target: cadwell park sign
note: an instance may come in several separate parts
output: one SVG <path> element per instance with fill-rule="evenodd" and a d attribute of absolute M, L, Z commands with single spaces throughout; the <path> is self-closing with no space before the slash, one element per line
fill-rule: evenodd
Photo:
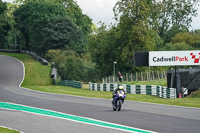
<path fill-rule="evenodd" d="M 200 50 L 193 50 L 189 51 L 189 50 L 187 51 L 158 51 L 140 52 L 136 52 L 134 58 L 134 62 L 135 66 L 170 66 L 193 66 L 200 65 Z"/>
<path fill-rule="evenodd" d="M 150 51 L 149 54 L 149 66 L 181 66 L 196 65 L 200 65 L 200 51 Z"/>
<path fill-rule="evenodd" d="M 188 51 L 158 51 L 140 52 L 136 52 L 134 56 L 134 62 L 135 66 L 139 67 L 146 66 L 175 66 L 175 68 L 173 71 L 172 69 L 167 71 L 167 87 L 170 88 L 176 88 L 176 91 L 177 97 L 183 97 L 184 90 L 188 90 L 190 94 L 191 92 L 200 88 L 200 82 L 199 84 L 200 76 L 200 69 L 176 69 L 176 66 L 200 66 L 200 50 L 190 50 L 192 51 L 186 50 Z"/>

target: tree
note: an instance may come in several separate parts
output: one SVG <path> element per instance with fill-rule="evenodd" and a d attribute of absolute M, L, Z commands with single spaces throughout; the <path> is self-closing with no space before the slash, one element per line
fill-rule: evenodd
<path fill-rule="evenodd" d="M 47 25 L 47 27 L 43 29 L 42 33 L 43 39 L 42 43 L 39 49 L 43 51 L 44 52 L 49 50 L 50 49 L 61 49 L 67 47 L 75 51 L 80 54 L 84 52 L 84 42 L 85 38 L 83 34 L 72 21 L 68 18 L 64 18 L 60 19 L 53 21 Z"/>
<path fill-rule="evenodd" d="M 15 20 L 17 29 L 19 29 L 24 37 L 25 43 L 24 49 L 29 50 L 37 51 L 41 51 L 40 49 L 41 45 L 40 47 L 43 38 L 42 35 L 42 29 L 46 27 L 49 22 L 51 22 L 60 18 L 66 18 L 67 16 L 66 9 L 62 6 L 59 4 L 55 3 L 50 3 L 44 0 L 39 0 L 33 1 L 31 0 L 26 3 L 21 5 L 14 13 Z"/>
<path fill-rule="evenodd" d="M 148 24 L 149 27 L 157 32 L 159 36 L 163 39 L 165 43 L 170 41 L 169 37 L 173 37 L 176 33 L 180 32 L 184 29 L 183 28 L 187 30 L 191 25 L 192 20 L 192 16 L 193 17 L 197 15 L 197 6 L 196 6 L 199 2 L 199 0 L 163 0 L 159 1 L 155 0 L 148 0 L 144 1 L 136 0 L 119 0 L 115 6 L 114 9 L 115 15 L 117 20 L 120 20 L 120 24 L 123 19 L 129 21 L 129 25 L 133 24 L 137 24 L 138 20 L 142 21 L 144 23 Z"/>
<path fill-rule="evenodd" d="M 90 19 L 87 15 L 83 14 L 81 9 L 75 0 L 58 0 L 58 2 L 59 2 L 64 5 L 64 6 L 66 9 L 69 16 L 73 21 L 85 35 L 89 35 L 92 31 L 92 19 Z"/>
<path fill-rule="evenodd" d="M 155 27 L 158 31 L 158 33 L 160 36 L 164 41 L 166 43 L 170 41 L 169 36 L 172 37 L 175 35 L 174 32 L 172 32 L 168 30 L 173 30 L 174 31 L 174 27 L 176 27 L 176 29 L 175 33 L 177 33 L 183 31 L 183 29 L 187 29 L 186 30 L 191 26 L 192 18 L 193 17 L 197 15 L 197 11 L 196 6 L 199 2 L 199 0 L 163 0 L 159 2 L 154 3 L 156 4 L 154 10 L 157 10 L 157 15 L 156 19 L 154 16 L 154 20 L 153 27 Z"/>
<path fill-rule="evenodd" d="M 115 6 L 114 9 L 115 16 L 116 18 L 119 22 L 118 26 L 119 30 L 119 35 L 121 40 L 121 44 L 122 52 L 121 57 L 124 61 L 128 62 L 129 69 L 133 68 L 133 61 L 132 63 L 133 56 L 135 51 L 145 51 L 154 50 L 156 46 L 156 40 L 153 38 L 156 33 L 149 24 L 149 19 L 151 15 L 150 10 L 151 12 L 151 7 L 152 1 L 148 0 L 149 1 L 133 0 L 129 0 L 123 1 L 125 0 L 119 0 Z"/>
<path fill-rule="evenodd" d="M 58 72 L 61 77 L 61 79 L 66 80 L 70 80 L 87 81 L 96 81 L 94 80 L 98 79 L 98 75 L 96 72 L 94 63 L 92 63 L 91 58 L 89 54 L 85 54 L 81 56 L 72 50 L 68 50 L 64 49 L 65 50 L 49 50 L 46 55 L 46 58 L 51 61 L 55 62 L 55 65 L 58 70 Z"/>
<path fill-rule="evenodd" d="M 7 19 L 7 17 L 5 13 L 7 9 L 7 8 L 6 4 L 1 1 L 3 0 L 0 0 L 0 48 L 7 48 L 8 33 L 10 29 L 10 25 Z"/>
<path fill-rule="evenodd" d="M 186 44 L 191 47 L 198 49 L 200 48 L 200 33 L 199 35 L 197 31 L 196 33 L 194 32 L 181 32 L 179 33 L 178 33 L 173 37 L 171 42 L 174 43 L 182 43 Z"/>
<path fill-rule="evenodd" d="M 113 62 L 115 61 L 119 62 L 121 61 L 120 56 L 121 52 L 119 51 L 121 50 L 119 46 L 120 42 L 117 38 L 117 29 L 114 28 L 114 27 L 109 30 L 110 31 L 106 30 L 106 25 L 102 24 L 101 23 L 101 27 L 97 29 L 97 31 L 96 33 L 91 35 L 89 41 L 89 48 L 91 53 L 92 59 L 96 64 L 96 67 L 99 72 L 99 76 L 101 77 L 107 75 L 105 76 L 111 75 L 113 71 L 112 70 Z M 119 69 L 119 66 L 118 67 Z"/>
<path fill-rule="evenodd" d="M 191 50 L 195 49 L 191 46 L 185 43 L 181 42 L 182 43 L 168 43 L 164 46 L 166 47 L 162 47 L 161 49 L 158 50 L 165 51 L 172 51 L 187 50 Z"/>
<path fill-rule="evenodd" d="M 79 28 L 85 35 L 89 35 L 92 31 L 92 21 L 87 15 L 83 14 L 81 9 L 75 0 L 38 0 L 41 1 L 45 1 L 49 3 L 56 3 L 61 5 L 65 7 L 66 10 L 68 15 L 72 20 Z M 35 1 L 33 0 L 16 0 L 16 2 L 22 4 L 32 1 Z"/>

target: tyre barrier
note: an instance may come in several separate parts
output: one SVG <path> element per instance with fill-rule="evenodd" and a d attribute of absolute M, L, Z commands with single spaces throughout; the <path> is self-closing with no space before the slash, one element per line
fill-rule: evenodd
<path fill-rule="evenodd" d="M 141 94 L 157 96 L 161 98 L 176 98 L 176 88 L 169 88 L 160 86 L 152 85 L 132 85 L 122 84 L 124 89 L 127 92 L 125 93 L 134 94 Z M 111 92 L 115 90 L 114 89 L 118 87 L 118 84 L 109 84 L 111 83 L 103 84 L 93 83 L 89 83 L 89 89 L 95 91 L 107 91 Z"/>
<path fill-rule="evenodd" d="M 81 90 L 82 86 L 82 82 L 70 80 L 62 80 L 62 81 L 58 83 L 58 85 L 63 86 L 67 86 L 76 88 L 80 88 Z"/>

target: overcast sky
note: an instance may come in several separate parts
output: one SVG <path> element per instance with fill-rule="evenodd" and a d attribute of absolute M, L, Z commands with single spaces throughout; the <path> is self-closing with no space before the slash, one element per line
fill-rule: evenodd
<path fill-rule="evenodd" d="M 76 0 L 78 4 L 82 10 L 84 14 L 87 14 L 92 20 L 93 18 L 93 23 L 97 24 L 100 21 L 104 22 L 106 24 L 113 23 L 114 21 L 114 17 L 113 10 L 112 10 L 117 0 Z M 198 12 L 198 16 L 195 18 L 193 18 L 192 26 L 193 27 L 189 29 L 200 29 L 200 8 L 199 6 Z M 4 1 L 9 2 L 13 2 L 13 0 L 1 0 Z"/>

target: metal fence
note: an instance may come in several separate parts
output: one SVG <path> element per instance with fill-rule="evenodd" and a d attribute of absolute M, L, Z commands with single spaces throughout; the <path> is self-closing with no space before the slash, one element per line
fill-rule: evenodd
<path fill-rule="evenodd" d="M 14 50 L 4 49 L 0 49 L 0 52 L 14 53 L 22 53 L 30 55 L 35 59 L 39 61 L 44 65 L 48 65 L 48 61 L 45 59 L 37 55 L 36 53 L 28 51 L 20 50 Z"/>
<path fill-rule="evenodd" d="M 143 72 L 129 73 L 123 74 L 123 78 L 122 80 L 127 82 L 140 81 L 147 81 L 161 79 L 166 79 L 167 77 L 167 72 L 165 71 L 153 71 L 149 72 Z M 119 82 L 118 78 L 113 76 L 107 76 L 109 77 L 102 78 L 102 82 L 105 83 L 112 83 Z"/>
<path fill-rule="evenodd" d="M 173 87 L 174 89 L 174 87 L 178 88 L 177 85 L 178 83 L 179 89 L 182 88 L 187 88 L 189 93 L 189 94 L 193 91 L 195 91 L 199 89 L 200 89 L 200 68 L 193 68 L 195 69 L 189 68 L 191 69 L 177 69 L 176 71 L 174 70 L 168 70 L 167 78 L 168 82 L 168 87 Z M 179 76 L 179 82 L 176 81 L 176 77 L 177 79 Z"/>

